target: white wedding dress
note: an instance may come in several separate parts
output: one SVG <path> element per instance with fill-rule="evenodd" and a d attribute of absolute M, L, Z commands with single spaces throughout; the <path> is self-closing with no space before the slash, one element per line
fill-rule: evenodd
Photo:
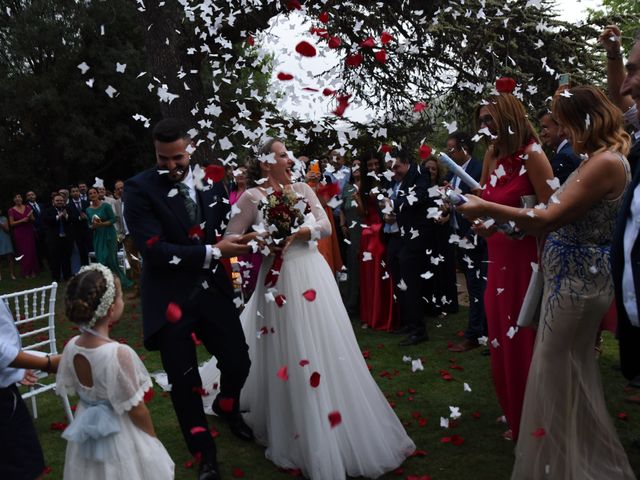
<path fill-rule="evenodd" d="M 250 373 L 241 394 L 241 409 L 258 442 L 266 447 L 265 456 L 281 468 L 298 468 L 311 480 L 339 480 L 349 476 L 375 478 L 398 467 L 415 450 L 415 446 L 369 372 L 361 352 L 330 268 L 316 247 L 315 241 L 294 243 L 285 254 L 278 281 L 274 289 L 267 290 L 263 283 L 274 257 L 265 258 L 258 279 L 257 288 L 240 316 L 252 361 Z M 236 204 L 226 235 L 240 234 L 263 222 L 256 204 L 265 196 L 261 188 L 248 189 Z M 313 231 L 312 239 L 331 234 L 330 223 L 313 190 L 303 182 L 291 186 L 306 199 L 312 211 L 304 223 Z M 213 393 L 203 401 L 210 404 L 217 392 L 219 374 L 214 357 L 200 369 L 204 389 Z M 342 422 L 332 427 L 328 416 L 333 412 L 339 412 Z M 309 290 L 316 290 L 316 300 L 309 301 L 302 294 Z M 286 303 L 280 306 L 273 300 L 279 295 L 286 297 Z"/>

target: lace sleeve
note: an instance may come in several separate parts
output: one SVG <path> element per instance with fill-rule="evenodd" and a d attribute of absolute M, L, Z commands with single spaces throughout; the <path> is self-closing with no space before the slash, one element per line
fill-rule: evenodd
<path fill-rule="evenodd" d="M 316 240 L 331 235 L 332 231 L 331 224 L 324 209 L 316 195 L 310 186 L 302 182 L 293 185 L 294 190 L 305 197 L 311 209 L 312 217 L 308 216 L 303 225 L 311 229 L 311 239 Z"/>
<path fill-rule="evenodd" d="M 75 373 L 73 365 L 73 357 L 75 353 L 75 343 L 77 339 L 77 335 L 68 342 L 63 351 L 56 375 L 56 386 L 55 390 L 57 395 L 76 395 L 76 386 Z"/>
<path fill-rule="evenodd" d="M 257 217 L 257 205 L 260 200 L 259 194 L 253 189 L 248 189 L 231 208 L 231 217 L 228 225 L 226 229 L 225 236 L 236 235 L 241 235 L 247 232 L 256 221 Z"/>
<path fill-rule="evenodd" d="M 117 345 L 116 350 L 109 373 L 110 377 L 107 385 L 109 401 L 116 413 L 121 414 L 130 410 L 141 402 L 145 393 L 152 385 L 150 377 L 142 362 L 133 350 L 126 345 Z"/>

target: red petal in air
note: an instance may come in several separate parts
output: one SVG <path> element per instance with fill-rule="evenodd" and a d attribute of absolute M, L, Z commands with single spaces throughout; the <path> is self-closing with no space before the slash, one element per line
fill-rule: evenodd
<path fill-rule="evenodd" d="M 230 397 L 219 398 L 218 404 L 221 410 L 226 413 L 230 413 L 233 411 L 234 405 L 234 398 Z"/>
<path fill-rule="evenodd" d="M 360 43 L 360 47 L 365 48 L 373 48 L 375 45 L 375 41 L 372 36 L 367 38 Z"/>
<path fill-rule="evenodd" d="M 288 372 L 288 367 L 285 365 L 278 370 L 277 375 L 281 380 L 286 381 L 289 379 Z"/>
<path fill-rule="evenodd" d="M 334 95 L 335 91 L 328 88 L 324 88 L 322 92 L 324 96 L 329 96 Z"/>
<path fill-rule="evenodd" d="M 277 78 L 282 81 L 289 81 L 293 79 L 295 77 L 292 75 L 284 72 L 280 72 L 277 74 Z"/>
<path fill-rule="evenodd" d="M 181 320 L 182 315 L 182 311 L 180 306 L 176 303 L 170 302 L 167 307 L 166 312 L 166 319 L 171 323 L 175 323 Z"/>
<path fill-rule="evenodd" d="M 422 160 L 427 159 L 432 153 L 432 149 L 428 145 L 424 144 L 419 147 L 419 155 Z"/>
<path fill-rule="evenodd" d="M 319 14 L 318 18 L 323 24 L 327 24 L 329 20 L 329 13 L 325 11 Z"/>
<path fill-rule="evenodd" d="M 255 45 L 255 41 L 253 36 L 250 35 L 247 39 L 247 43 L 251 46 L 253 46 Z"/>
<path fill-rule="evenodd" d="M 329 413 L 328 417 L 331 427 L 332 428 L 333 428 L 340 424 L 342 421 L 341 415 L 339 411 L 336 411 Z"/>
<path fill-rule="evenodd" d="M 530 434 L 536 438 L 540 438 L 544 436 L 545 436 L 546 432 L 545 432 L 544 428 L 539 428 Z"/>
<path fill-rule="evenodd" d="M 302 7 L 301 6 L 300 2 L 297 0 L 289 0 L 287 4 L 287 8 L 290 10 L 296 9 L 297 10 L 301 10 Z"/>
<path fill-rule="evenodd" d="M 279 306 L 277 307 L 282 307 L 286 302 L 286 297 L 283 295 L 277 295 L 275 298 L 275 303 Z"/>
<path fill-rule="evenodd" d="M 194 332 L 192 332 L 191 335 L 191 337 L 195 345 L 198 346 L 202 344 L 202 343 L 196 336 Z"/>
<path fill-rule="evenodd" d="M 385 49 L 381 49 L 380 51 L 376 52 L 374 56 L 376 60 L 377 61 L 382 64 L 385 64 L 387 60 L 387 54 Z"/>
<path fill-rule="evenodd" d="M 303 367 L 309 364 L 310 362 L 308 360 L 304 359 L 302 360 L 300 360 L 299 364 L 302 368 Z"/>
<path fill-rule="evenodd" d="M 311 302 L 315 300 L 316 298 L 316 291 L 312 289 L 309 289 L 303 293 L 304 298 L 308 301 Z"/>
<path fill-rule="evenodd" d="M 154 244 L 160 240 L 160 237 L 156 235 L 156 236 L 151 237 L 148 239 L 145 241 L 147 248 L 149 248 L 153 247 Z"/>
<path fill-rule="evenodd" d="M 242 469 L 235 467 L 232 472 L 232 477 L 237 478 L 241 478 L 245 477 L 245 474 Z"/>
<path fill-rule="evenodd" d="M 295 46 L 295 51 L 301 55 L 307 57 L 313 57 L 317 55 L 316 49 L 313 45 L 306 41 L 301 41 Z"/>
<path fill-rule="evenodd" d="M 496 90 L 500 93 L 512 93 L 516 87 L 516 82 L 513 78 L 507 77 L 500 77 L 496 82 Z"/>
<path fill-rule="evenodd" d="M 313 372 L 310 378 L 310 383 L 311 387 L 316 388 L 319 386 L 320 380 L 321 375 L 317 372 Z"/>
<path fill-rule="evenodd" d="M 328 47 L 331 49 L 337 49 L 341 44 L 341 40 L 340 38 L 336 36 L 333 36 L 329 38 L 328 43 Z"/>
<path fill-rule="evenodd" d="M 155 392 L 153 388 L 154 387 L 151 387 L 144 393 L 143 398 L 144 403 L 148 403 L 154 398 Z"/>
<path fill-rule="evenodd" d="M 189 229 L 188 236 L 191 238 L 199 238 L 203 240 L 205 237 L 205 233 L 199 224 L 193 226 Z"/>
<path fill-rule="evenodd" d="M 383 31 L 381 34 L 380 39 L 382 45 L 385 45 L 391 41 L 395 40 L 394 39 L 394 37 L 390 34 L 387 32 Z"/>
<path fill-rule="evenodd" d="M 360 66 L 363 60 L 363 57 L 361 53 L 356 53 L 348 56 L 347 55 L 346 61 L 346 65 L 349 67 L 355 67 L 353 68 Z"/>
<path fill-rule="evenodd" d="M 207 429 L 203 427 L 199 426 L 197 426 L 190 429 L 190 433 L 191 435 L 195 435 L 199 433 L 203 433 L 207 432 Z"/>
<path fill-rule="evenodd" d="M 218 182 L 222 180 L 225 176 L 225 170 L 223 166 L 217 165 L 208 165 L 205 169 L 205 178 L 212 180 L 214 182 Z"/>
<path fill-rule="evenodd" d="M 423 102 L 418 102 L 414 105 L 413 110 L 413 112 L 420 112 L 426 108 L 428 106 Z"/>

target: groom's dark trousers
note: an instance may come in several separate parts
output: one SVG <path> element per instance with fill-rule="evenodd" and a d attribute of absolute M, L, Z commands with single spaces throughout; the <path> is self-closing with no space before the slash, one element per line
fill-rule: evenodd
<path fill-rule="evenodd" d="M 197 351 L 201 354 L 200 362 L 214 355 L 221 373 L 219 398 L 233 399 L 233 409 L 237 412 L 240 393 L 249 371 L 248 349 L 233 299 L 233 292 L 225 268 L 213 257 L 209 268 L 205 268 L 206 244 L 214 244 L 229 211 L 226 193 L 221 183 L 204 190 L 197 190 L 199 212 L 204 238 L 197 235 L 189 221 L 183 197 L 168 194 L 176 187 L 154 168 L 136 175 L 125 183 L 124 195 L 126 204 L 125 215 L 128 227 L 142 256 L 141 295 L 145 346 L 150 350 L 160 350 L 161 358 L 171 386 L 171 397 L 186 444 L 193 455 L 201 453 L 205 459 L 215 456 L 215 444 L 208 430 L 208 425 L 203 409 L 201 395 L 203 391 L 213 392 L 213 385 L 202 385 L 198 369 Z M 192 434 L 194 427 L 203 427 L 204 431 L 197 430 Z M 173 314 L 167 314 L 168 308 Z"/>

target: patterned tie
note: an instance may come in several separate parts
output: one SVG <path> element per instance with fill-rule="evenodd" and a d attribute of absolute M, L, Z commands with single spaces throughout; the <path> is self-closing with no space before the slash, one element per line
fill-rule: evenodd
<path fill-rule="evenodd" d="M 181 195 L 183 196 L 184 204 L 188 214 L 190 223 L 194 225 L 198 223 L 198 205 L 194 202 L 189 194 L 189 187 L 181 182 L 176 185 Z"/>

